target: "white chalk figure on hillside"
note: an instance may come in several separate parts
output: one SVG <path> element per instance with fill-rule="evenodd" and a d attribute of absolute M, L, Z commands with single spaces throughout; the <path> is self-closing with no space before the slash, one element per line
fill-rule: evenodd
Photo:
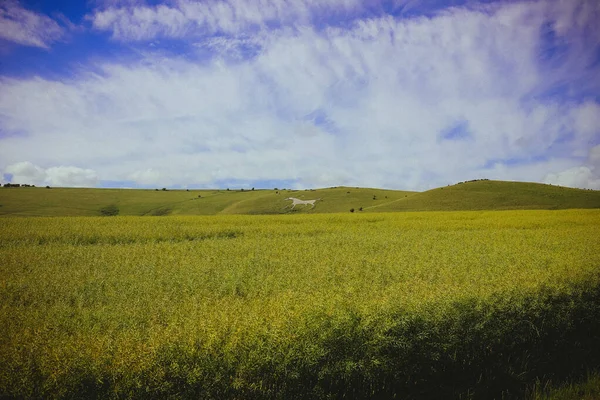
<path fill-rule="evenodd" d="M 292 200 L 291 210 L 292 208 L 293 210 L 296 205 L 312 205 L 311 209 L 315 207 L 315 202 L 319 200 L 321 200 L 321 198 L 312 200 L 303 200 L 291 197 L 289 197 L 284 200 Z"/>

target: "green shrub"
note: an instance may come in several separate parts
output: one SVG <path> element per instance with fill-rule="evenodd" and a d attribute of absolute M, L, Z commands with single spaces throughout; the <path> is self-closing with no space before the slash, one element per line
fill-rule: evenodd
<path fill-rule="evenodd" d="M 168 215 L 172 212 L 171 208 L 158 208 L 160 209 L 152 210 L 150 213 L 150 215 L 155 216 L 163 216 Z"/>
<path fill-rule="evenodd" d="M 113 204 L 114 205 L 109 205 L 104 207 L 100 209 L 100 215 L 105 216 L 115 216 L 119 214 L 119 210 L 117 206 Z"/>

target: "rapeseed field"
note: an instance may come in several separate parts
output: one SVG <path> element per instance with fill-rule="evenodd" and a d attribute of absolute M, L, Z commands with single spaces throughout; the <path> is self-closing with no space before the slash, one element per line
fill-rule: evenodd
<path fill-rule="evenodd" d="M 2 218 L 0 244 L 0 397 L 31 398 L 374 398 L 517 398 L 539 379 L 559 380 L 600 367 L 600 210 L 538 211 L 496 211 L 246 216 L 90 217 Z"/>

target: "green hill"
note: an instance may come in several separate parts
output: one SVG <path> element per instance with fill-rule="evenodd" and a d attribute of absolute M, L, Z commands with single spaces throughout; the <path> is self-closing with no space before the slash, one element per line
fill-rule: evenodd
<path fill-rule="evenodd" d="M 568 188 L 536 183 L 478 180 L 442 187 L 419 193 L 397 201 L 389 202 L 367 209 L 371 211 L 389 212 L 394 211 L 448 211 L 471 210 L 543 209 L 596 208 L 600 208 L 600 191 Z"/>
<path fill-rule="evenodd" d="M 270 214 L 293 213 L 346 212 L 350 209 L 375 205 L 379 201 L 395 201 L 417 192 L 342 187 L 313 190 L 191 190 L 172 190 L 162 191 L 133 189 L 45 188 L 32 188 L 28 187 L 2 188 L 0 190 L 0 215 L 27 216 L 92 216 L 103 215 L 103 210 L 118 209 L 118 215 L 202 215 L 229 214 Z M 295 197 L 303 200 L 320 199 L 314 208 L 307 206 L 297 206 L 292 210 L 288 197 Z"/>
<path fill-rule="evenodd" d="M 225 209 L 222 213 L 237 214 L 258 214 L 301 213 L 323 213 L 346 212 L 353 208 L 358 212 L 360 207 L 366 208 L 384 201 L 397 201 L 416 194 L 416 192 L 363 188 L 335 187 L 335 188 L 303 190 L 289 190 L 276 192 L 268 191 L 262 196 L 249 198 L 244 201 L 236 203 Z M 292 210 L 290 206 L 292 202 L 284 199 L 292 197 L 304 200 L 319 199 L 314 207 L 299 205 Z"/>
<path fill-rule="evenodd" d="M 358 212 L 380 212 L 409 211 L 538 209 L 600 208 L 600 191 L 575 189 L 532 183 L 495 181 L 474 181 L 422 192 L 417 192 L 361 188 L 340 187 L 305 190 L 230 190 L 172 190 L 162 191 L 134 189 L 44 188 L 21 187 L 17 188 L 0 188 L 0 215 L 27 216 L 93 216 L 110 214 L 127 215 L 193 215 L 313 213 L 349 212 L 351 208 Z M 288 196 L 305 200 L 320 199 L 314 208 L 298 205 L 292 211 Z"/>

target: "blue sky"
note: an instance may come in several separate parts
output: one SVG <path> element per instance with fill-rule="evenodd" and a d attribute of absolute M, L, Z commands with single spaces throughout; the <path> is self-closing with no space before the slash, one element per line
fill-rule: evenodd
<path fill-rule="evenodd" d="M 181 0 L 159 1 L 127 0 L 50 1 L 38 0 L 5 0 L 0 3 L 0 178 L 6 182 L 61 186 L 210 188 L 215 187 L 325 187 L 341 185 L 421 190 L 478 178 L 542 182 L 574 187 L 600 189 L 600 25 L 600 2 L 593 0 L 532 1 L 416 0 Z"/>

